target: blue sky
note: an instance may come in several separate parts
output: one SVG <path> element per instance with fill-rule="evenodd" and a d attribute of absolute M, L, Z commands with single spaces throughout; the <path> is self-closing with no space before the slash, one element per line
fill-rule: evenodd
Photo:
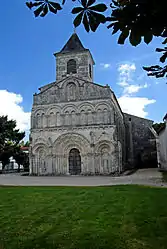
<path fill-rule="evenodd" d="M 44 18 L 34 18 L 33 14 L 25 5 L 25 0 L 18 0 L 16 1 L 11 0 L 7 1 L 2 1 L 0 11 L 0 28 L 1 32 L 0 47 L 0 115 L 7 114 L 18 121 L 18 126 L 22 129 L 28 129 L 29 125 L 29 113 L 31 110 L 33 94 L 38 91 L 38 87 L 54 81 L 56 76 L 56 69 L 55 60 L 53 53 L 59 51 L 64 45 L 73 31 L 73 15 L 69 13 L 74 2 L 70 1 L 65 6 L 64 10 L 60 11 L 58 15 L 49 14 Z M 104 26 L 100 27 L 97 32 L 88 34 L 82 26 L 77 28 L 77 32 L 84 46 L 90 49 L 96 63 L 95 68 L 95 82 L 103 85 L 108 84 L 115 93 L 119 100 L 123 110 L 133 113 L 133 114 L 149 118 L 156 121 L 161 121 L 166 112 L 167 100 L 166 95 L 167 87 L 165 79 L 161 79 L 149 78 L 142 69 L 142 65 L 153 65 L 159 63 L 159 54 L 154 52 L 155 48 L 161 46 L 159 38 L 155 40 L 149 46 L 143 43 L 137 47 L 132 47 L 128 42 L 123 46 L 117 44 L 117 35 L 111 35 L 111 31 Z"/>

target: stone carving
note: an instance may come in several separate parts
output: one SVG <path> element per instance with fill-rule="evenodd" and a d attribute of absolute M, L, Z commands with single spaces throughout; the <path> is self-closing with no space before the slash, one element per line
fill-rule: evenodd
<path fill-rule="evenodd" d="M 77 89 L 76 85 L 76 81 L 71 75 L 71 82 L 69 79 L 67 82 L 65 78 L 64 82 L 58 83 L 56 83 L 49 88 L 42 92 L 38 94 L 34 95 L 34 105 L 39 105 L 52 104 L 66 101 L 66 100 L 70 101 L 81 100 L 102 99 L 106 98 L 110 98 L 110 89 L 101 86 L 95 85 L 92 83 L 85 82 L 84 84 L 79 84 L 79 88 Z"/>
<path fill-rule="evenodd" d="M 68 43 L 60 53 L 56 54 L 56 64 L 57 70 L 56 81 L 40 88 L 40 93 L 34 94 L 31 118 L 31 140 L 30 163 L 30 173 L 39 175 L 56 174 L 70 174 L 70 172 L 74 172 L 78 162 L 74 157 L 72 161 L 74 165 L 70 165 L 69 156 L 70 151 L 78 151 L 78 155 L 80 155 L 79 166 L 83 175 L 98 174 L 110 174 L 116 172 L 121 172 L 124 168 L 125 163 L 132 162 L 137 152 L 143 146 L 143 141 L 147 140 L 147 146 L 150 136 L 148 133 L 148 127 L 150 123 L 136 117 L 122 113 L 115 96 L 108 86 L 103 86 L 93 83 L 93 66 L 94 62 L 89 50 L 85 49 L 76 34 L 70 38 Z M 129 118 L 133 120 L 130 125 Z"/>

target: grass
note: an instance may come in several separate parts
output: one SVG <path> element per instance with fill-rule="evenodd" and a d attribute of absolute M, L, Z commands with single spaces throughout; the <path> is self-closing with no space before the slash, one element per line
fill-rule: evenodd
<path fill-rule="evenodd" d="M 0 249 L 54 249 L 56 248 L 73 249 L 163 249 L 167 248 L 167 189 L 136 186 L 114 186 L 112 187 L 16 187 L 0 187 Z"/>

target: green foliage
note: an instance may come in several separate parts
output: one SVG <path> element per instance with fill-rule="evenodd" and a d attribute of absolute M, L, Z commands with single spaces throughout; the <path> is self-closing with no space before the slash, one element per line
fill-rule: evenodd
<path fill-rule="evenodd" d="M 24 138 L 25 134 L 24 132 L 19 132 L 18 128 L 17 130 L 16 127 L 16 121 L 12 120 L 8 120 L 8 117 L 6 116 L 0 116 L 0 160 L 2 163 L 3 167 L 3 169 L 8 162 L 9 162 L 9 158 L 13 155 L 15 149 L 18 145 L 20 141 Z"/>
<path fill-rule="evenodd" d="M 94 4 L 96 0 L 83 0 L 81 1 L 82 7 L 79 7 L 73 8 L 72 13 L 74 14 L 78 14 L 74 20 L 74 26 L 76 27 L 80 25 L 82 20 L 82 22 L 86 30 L 88 33 L 91 29 L 94 33 L 100 24 L 101 23 L 105 23 L 106 21 L 106 20 L 105 16 L 97 12 L 104 12 L 107 8 L 105 4 L 101 4 L 93 5 Z"/>
<path fill-rule="evenodd" d="M 62 8 L 59 3 L 53 2 L 54 1 L 42 0 L 35 0 L 34 2 L 30 1 L 31 2 L 26 2 L 27 7 L 31 9 L 35 7 L 36 7 L 35 11 L 34 12 L 35 17 L 39 16 L 44 17 L 48 12 L 49 11 L 55 14 L 57 13 L 57 11 L 62 9 Z"/>
<path fill-rule="evenodd" d="M 20 146 L 18 146 L 14 148 L 13 157 L 16 161 L 16 162 L 18 165 L 18 172 L 20 172 L 20 165 L 23 165 L 24 168 L 24 163 L 25 165 L 27 159 L 25 158 L 29 156 L 28 155 L 22 151 Z"/>
<path fill-rule="evenodd" d="M 159 132 L 165 128 L 165 123 L 163 122 L 159 123 L 157 123 L 153 124 L 153 127 L 157 133 L 157 134 L 161 133 Z"/>
<path fill-rule="evenodd" d="M 19 144 L 20 146 L 25 147 L 29 147 L 30 143 L 29 141 L 24 142 L 24 140 L 22 140 Z"/>
<path fill-rule="evenodd" d="M 91 31 L 95 32 L 101 23 L 102 24 L 108 22 L 107 29 L 113 29 L 112 34 L 119 33 L 118 44 L 124 44 L 128 38 L 131 45 L 136 46 L 140 44 L 142 40 L 147 44 L 151 42 L 154 37 L 160 37 L 163 39 L 162 44 L 167 44 L 167 24 L 166 17 L 167 1 L 149 0 L 111 0 L 110 7 L 108 6 L 108 2 L 103 0 L 103 3 L 99 3 L 95 5 L 96 0 L 72 0 L 73 2 L 77 2 L 81 5 L 72 9 L 72 14 L 77 14 L 73 22 L 75 27 L 79 26 L 82 23 L 84 27 L 87 32 Z M 35 17 L 39 16 L 44 17 L 50 11 L 55 14 L 60 10 L 61 10 L 66 1 L 67 0 L 62 0 L 62 3 L 55 2 L 47 0 L 36 0 L 27 2 L 25 3 L 30 9 L 35 8 L 34 13 Z M 144 70 L 148 71 L 148 76 L 162 77 L 167 76 L 167 66 L 162 67 L 160 66 L 153 66 L 149 67 L 144 67 Z M 167 57 L 167 46 L 163 49 L 157 49 L 156 52 L 164 52 L 160 59 L 160 62 L 164 63 Z M 108 10 L 106 15 L 100 14 Z M 109 11 L 112 13 L 108 16 Z"/>

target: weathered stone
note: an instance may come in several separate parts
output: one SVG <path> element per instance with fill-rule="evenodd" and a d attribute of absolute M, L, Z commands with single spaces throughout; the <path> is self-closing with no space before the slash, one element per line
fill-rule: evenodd
<path fill-rule="evenodd" d="M 138 129 L 143 119 L 133 117 L 133 129 L 129 124 L 129 116 L 122 113 L 114 94 L 108 86 L 103 86 L 93 83 L 93 66 L 94 62 L 92 56 L 88 50 L 84 48 L 79 39 L 75 34 L 64 47 L 60 53 L 55 54 L 57 62 L 57 76 L 56 81 L 40 88 L 40 93 L 33 96 L 33 105 L 31 117 L 30 174 L 46 175 L 51 174 L 57 175 L 64 174 L 78 174 L 89 175 L 100 174 L 107 175 L 123 171 L 126 165 L 130 162 L 134 162 L 136 154 L 144 141 L 149 139 L 148 133 L 148 127 L 153 124 L 149 121 L 146 121 L 141 131 Z M 138 132 L 140 132 L 142 136 L 138 136 Z M 75 47 L 75 40 L 76 42 L 76 50 Z"/>

